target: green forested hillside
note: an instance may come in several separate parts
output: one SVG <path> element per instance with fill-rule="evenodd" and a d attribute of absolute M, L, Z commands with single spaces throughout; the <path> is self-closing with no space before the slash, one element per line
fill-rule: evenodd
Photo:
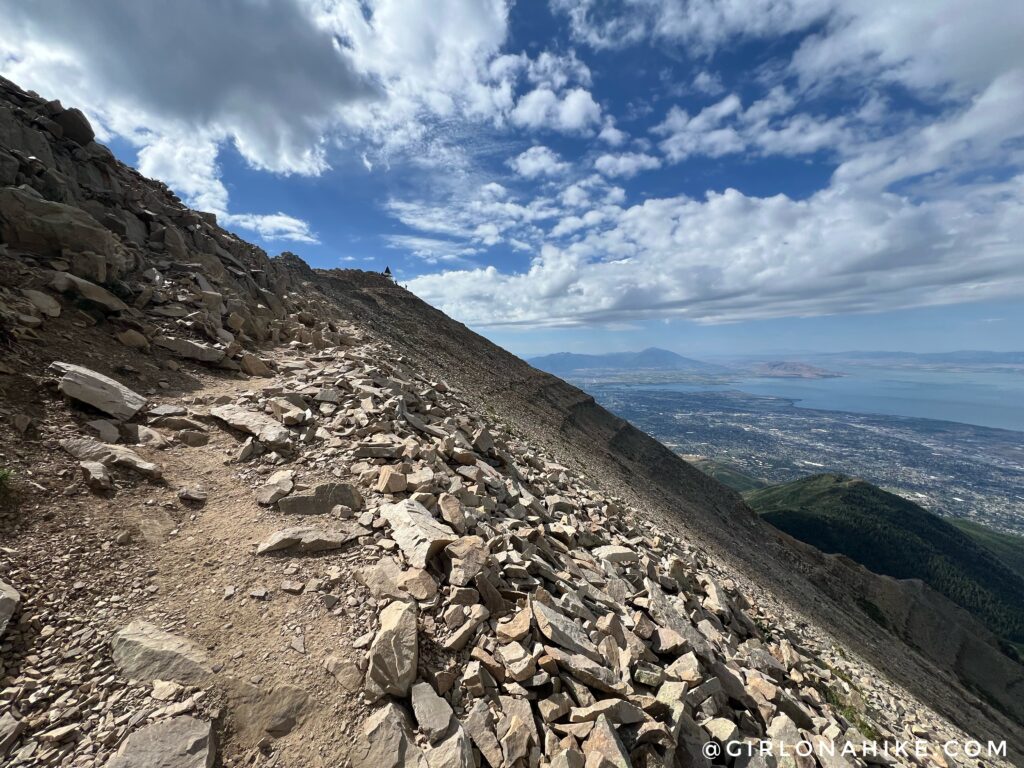
<path fill-rule="evenodd" d="M 1024 576 L 1020 548 L 1014 546 L 1014 539 L 985 530 L 967 530 L 978 526 L 958 526 L 897 495 L 891 494 L 862 480 L 834 474 L 825 474 L 746 493 L 747 502 L 769 522 L 791 535 L 829 553 L 842 553 L 877 573 L 899 578 L 918 578 L 976 615 L 995 633 L 1018 644 L 1024 643 Z"/>
<path fill-rule="evenodd" d="M 950 518 L 949 522 L 964 532 L 981 545 L 988 549 L 1006 565 L 1017 573 L 1020 577 L 1024 579 L 1024 536 L 1000 532 L 969 520 Z"/>

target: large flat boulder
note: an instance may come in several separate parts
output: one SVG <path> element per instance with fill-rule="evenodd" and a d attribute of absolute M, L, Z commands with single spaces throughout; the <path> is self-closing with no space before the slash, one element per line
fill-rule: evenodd
<path fill-rule="evenodd" d="M 265 415 L 234 404 L 227 404 L 211 408 L 210 414 L 235 429 L 251 435 L 263 444 L 273 448 L 285 448 L 291 445 L 291 433 L 277 421 Z"/>
<path fill-rule="evenodd" d="M 346 521 L 343 525 L 330 529 L 311 527 L 294 527 L 276 531 L 259 544 L 256 551 L 257 555 L 286 550 L 293 552 L 314 553 L 338 549 L 362 535 L 369 534 L 368 530 L 351 521 Z"/>
<path fill-rule="evenodd" d="M 152 340 L 154 345 L 167 350 L 176 356 L 206 363 L 218 363 L 225 357 L 225 350 L 207 344 L 179 337 L 172 337 L 161 335 Z"/>
<path fill-rule="evenodd" d="M 213 768 L 216 754 L 214 735 L 210 723 L 188 716 L 179 716 L 148 725 L 132 733 L 125 741 L 119 750 L 106 764 L 106 768 Z"/>
<path fill-rule="evenodd" d="M 130 449 L 123 446 L 104 443 L 88 438 L 69 438 L 60 441 L 61 447 L 70 454 L 81 461 L 91 461 L 98 462 L 106 466 L 117 466 L 129 468 L 151 479 L 157 480 L 162 477 L 162 471 L 159 465 L 147 461 Z"/>
<path fill-rule="evenodd" d="M 113 660 L 122 673 L 127 677 L 145 680 L 157 679 L 177 682 L 183 684 L 200 684 L 213 673 L 205 651 L 184 638 L 162 630 L 149 622 L 137 620 L 115 634 L 111 643 Z"/>
<path fill-rule="evenodd" d="M 56 272 L 51 279 L 49 286 L 58 292 L 74 294 L 88 301 L 101 306 L 109 312 L 120 312 L 128 310 L 128 305 L 101 286 L 66 272 Z"/>
<path fill-rule="evenodd" d="M 128 420 L 135 416 L 146 404 L 146 398 L 111 378 L 85 367 L 58 361 L 51 363 L 50 368 L 61 375 L 58 390 L 72 399 L 88 404 L 119 420 Z"/>
<path fill-rule="evenodd" d="M 278 500 L 278 507 L 281 512 L 287 514 L 322 515 L 330 513 L 333 508 L 339 505 L 348 507 L 354 510 L 362 509 L 364 502 L 362 496 L 354 486 L 344 483 L 325 483 L 317 486 L 309 492 L 298 494 L 294 494 Z"/>

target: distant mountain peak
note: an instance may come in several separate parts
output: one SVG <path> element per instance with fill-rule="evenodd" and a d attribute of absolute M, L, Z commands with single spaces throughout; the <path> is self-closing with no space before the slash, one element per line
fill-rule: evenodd
<path fill-rule="evenodd" d="M 637 352 L 622 352 L 599 354 L 584 354 L 561 352 L 533 358 L 528 361 L 539 369 L 558 375 L 587 371 L 636 370 L 681 371 L 699 373 L 720 373 L 726 371 L 723 367 L 683 356 L 673 351 L 651 346 Z"/>

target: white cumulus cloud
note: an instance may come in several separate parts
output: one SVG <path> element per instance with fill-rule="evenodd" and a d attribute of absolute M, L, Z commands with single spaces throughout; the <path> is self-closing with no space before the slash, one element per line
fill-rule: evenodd
<path fill-rule="evenodd" d="M 547 147 L 538 145 L 528 149 L 509 161 L 509 165 L 521 176 L 532 179 L 543 176 L 548 177 L 557 176 L 564 173 L 571 167 L 569 163 L 562 161 L 557 153 Z"/>
<path fill-rule="evenodd" d="M 661 160 L 651 155 L 644 153 L 629 152 L 616 155 L 610 154 L 603 154 L 595 160 L 594 165 L 596 169 L 607 176 L 631 178 L 641 171 L 657 169 L 662 166 Z"/>

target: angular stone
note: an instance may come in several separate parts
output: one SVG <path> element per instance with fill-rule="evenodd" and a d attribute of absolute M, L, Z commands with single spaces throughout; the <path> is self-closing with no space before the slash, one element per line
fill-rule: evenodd
<path fill-rule="evenodd" d="M 791 718 L 784 714 L 779 714 L 771 720 L 767 730 L 767 735 L 773 743 L 772 754 L 776 755 L 778 760 L 778 768 L 812 768 L 815 759 L 796 754 L 796 745 L 800 744 L 803 739 L 801 732 Z"/>
<path fill-rule="evenodd" d="M 485 542 L 480 536 L 463 536 L 445 548 L 445 554 L 452 560 L 449 575 L 449 583 L 455 586 L 468 586 L 487 564 L 489 553 Z"/>
<path fill-rule="evenodd" d="M 105 419 L 98 419 L 87 422 L 87 426 L 95 430 L 102 442 L 111 444 L 116 443 L 120 440 L 120 430 L 115 422 Z"/>
<path fill-rule="evenodd" d="M 185 417 L 188 412 L 186 408 L 179 405 L 161 404 L 151 407 L 148 411 L 149 415 L 157 418 L 178 417 Z M 189 422 L 193 424 L 198 424 L 198 422 Z M 173 426 L 170 423 L 166 426 Z"/>
<path fill-rule="evenodd" d="M 270 476 L 266 484 L 257 491 L 257 503 L 263 506 L 269 506 L 291 493 L 294 486 L 295 471 L 291 470 L 279 470 Z"/>
<path fill-rule="evenodd" d="M 106 444 L 87 438 L 71 438 L 60 441 L 61 447 L 70 454 L 81 461 L 95 461 L 107 466 L 118 466 L 130 468 L 151 479 L 157 480 L 162 477 L 162 470 L 158 465 L 146 461 L 132 450 L 122 446 Z"/>
<path fill-rule="evenodd" d="M 455 531 L 461 534 L 465 533 L 467 529 L 467 524 L 461 501 L 456 496 L 446 493 L 442 493 L 438 500 L 438 506 L 442 519 L 446 521 Z"/>
<path fill-rule="evenodd" d="M 643 722 L 645 718 L 644 711 L 635 705 L 620 699 L 605 699 L 591 706 L 571 709 L 569 722 L 576 723 L 595 721 L 600 717 L 607 717 L 610 722 L 617 724 L 630 724 Z"/>
<path fill-rule="evenodd" d="M 185 502 L 189 502 L 199 504 L 204 504 L 208 499 L 208 492 L 199 486 L 189 486 L 179 489 L 178 494 L 179 499 Z"/>
<path fill-rule="evenodd" d="M 185 687 L 177 683 L 170 681 L 155 680 L 153 683 L 153 688 L 150 695 L 154 699 L 160 701 L 168 701 L 177 699 L 185 689 Z"/>
<path fill-rule="evenodd" d="M 296 426 L 304 423 L 309 419 L 309 414 L 305 408 L 298 405 L 287 398 L 280 397 L 271 399 L 270 404 L 273 415 L 276 419 L 286 426 Z"/>
<path fill-rule="evenodd" d="M 484 426 L 474 434 L 472 442 L 475 448 L 483 454 L 490 454 L 495 448 L 495 444 L 493 438 L 488 430 Z"/>
<path fill-rule="evenodd" d="M 490 611 L 485 605 L 472 605 L 465 622 L 441 645 L 448 651 L 460 651 L 474 635 L 479 625 L 489 617 Z"/>
<path fill-rule="evenodd" d="M 380 626 L 369 652 L 369 663 L 366 675 L 367 686 L 373 694 L 375 688 L 384 694 L 402 697 L 406 695 L 415 678 L 418 658 L 417 607 L 413 602 L 393 601 L 380 614 Z"/>
<path fill-rule="evenodd" d="M 210 412 L 212 416 L 226 423 L 231 427 L 242 432 L 252 435 L 260 442 L 272 448 L 287 448 L 291 446 L 292 441 L 290 432 L 278 422 L 263 414 L 255 412 L 234 404 L 227 404 L 211 408 Z"/>
<path fill-rule="evenodd" d="M 518 682 L 522 682 L 532 677 L 536 670 L 535 660 L 526 648 L 516 641 L 505 645 L 499 646 L 496 655 L 505 667 L 509 678 Z"/>
<path fill-rule="evenodd" d="M 6 711 L 0 718 L 0 758 L 5 758 L 11 748 L 17 741 L 25 727 L 24 721 L 15 718 L 10 711 Z M 0 628 L 0 636 L 2 636 L 2 628 Z"/>
<path fill-rule="evenodd" d="M 398 503 L 385 505 L 381 508 L 381 515 L 392 527 L 392 536 L 412 566 L 420 568 L 425 568 L 434 555 L 456 539 L 454 532 L 447 526 L 434 519 L 426 508 L 414 500 L 408 499 Z"/>
<path fill-rule="evenodd" d="M 0 638 L 2 638 L 8 624 L 20 604 L 20 594 L 9 584 L 0 579 Z"/>
<path fill-rule="evenodd" d="M 206 363 L 217 363 L 225 357 L 225 351 L 207 344 L 179 337 L 170 337 L 161 335 L 154 338 L 153 344 L 170 352 L 178 357 Z"/>
<path fill-rule="evenodd" d="M 650 578 L 643 580 L 648 593 L 648 606 L 652 617 L 662 626 L 667 627 L 683 637 L 698 657 L 710 664 L 714 662 L 715 655 L 709 643 L 698 630 L 694 627 L 677 598 L 671 598 L 654 582 Z"/>
<path fill-rule="evenodd" d="M 435 474 L 428 466 L 424 468 L 414 471 L 406 475 L 407 487 L 407 491 L 425 491 L 432 490 Z"/>
<path fill-rule="evenodd" d="M 447 701 L 438 695 L 430 683 L 422 681 L 412 686 L 411 699 L 414 714 L 419 727 L 433 744 L 448 731 L 453 714 L 453 709 Z"/>
<path fill-rule="evenodd" d="M 265 377 L 272 376 L 273 372 L 268 365 L 255 355 L 250 353 L 244 353 L 239 360 L 239 364 L 243 372 L 250 376 Z"/>
<path fill-rule="evenodd" d="M 453 734 L 424 753 L 428 768 L 477 768 L 470 738 L 463 728 L 458 727 Z"/>
<path fill-rule="evenodd" d="M 715 717 L 703 723 L 703 727 L 713 739 L 723 744 L 726 744 L 737 739 L 739 732 L 737 725 L 732 721 L 723 717 Z"/>
<path fill-rule="evenodd" d="M 87 486 L 94 491 L 103 491 L 110 490 L 113 486 L 113 481 L 110 473 L 106 466 L 99 462 L 93 461 L 82 461 L 79 465 L 83 473 L 83 476 Z"/>
<path fill-rule="evenodd" d="M 605 659 L 596 646 L 590 640 L 582 628 L 570 619 L 557 611 L 542 603 L 533 600 L 531 604 L 534 618 L 541 633 L 552 642 L 571 652 L 583 655 L 599 663 L 604 663 Z"/>
<path fill-rule="evenodd" d="M 469 711 L 466 718 L 463 722 L 463 727 L 490 766 L 502 766 L 504 760 L 502 750 L 494 731 L 491 713 L 484 699 L 477 699 Z"/>
<path fill-rule="evenodd" d="M 564 749 L 556 754 L 550 761 L 549 768 L 584 768 L 585 764 L 585 758 L 582 752 L 574 748 Z"/>
<path fill-rule="evenodd" d="M 585 685 L 596 690 L 611 694 L 621 695 L 625 694 L 625 687 L 616 674 L 607 666 L 607 662 L 598 663 L 585 656 L 568 653 L 559 648 L 545 645 L 545 652 L 557 663 L 558 667 Z"/>
<path fill-rule="evenodd" d="M 615 564 L 631 564 L 639 562 L 639 556 L 635 551 L 626 547 L 617 545 L 607 545 L 593 549 L 592 554 L 597 558 L 602 559 Z"/>
<path fill-rule="evenodd" d="M 345 521 L 342 525 L 329 529 L 313 527 L 295 527 L 279 530 L 269 536 L 257 546 L 256 554 L 260 555 L 283 550 L 292 550 L 303 553 L 314 553 L 338 549 L 370 531 L 351 521 Z"/>
<path fill-rule="evenodd" d="M 45 743 L 54 744 L 64 741 L 78 740 L 81 736 L 81 725 L 78 723 L 70 723 L 65 725 L 56 727 L 41 733 L 36 737 L 39 742 Z"/>
<path fill-rule="evenodd" d="M 360 568 L 356 573 L 357 580 L 368 588 L 375 597 L 406 599 L 410 596 L 417 600 L 431 600 L 437 592 L 437 584 L 433 577 L 423 569 L 413 568 L 403 570 L 391 557 L 384 557 L 377 562 Z"/>
<path fill-rule="evenodd" d="M 528 607 L 518 612 L 511 620 L 500 622 L 497 627 L 496 632 L 496 636 L 500 642 L 504 643 L 521 641 L 529 635 L 532 625 L 532 612 Z"/>
<path fill-rule="evenodd" d="M 531 739 L 531 728 L 517 716 L 511 716 L 505 724 L 505 731 L 499 742 L 501 746 L 506 766 L 513 766 L 527 757 L 530 751 Z"/>
<path fill-rule="evenodd" d="M 572 705 L 571 701 L 565 693 L 555 693 L 546 699 L 539 701 L 537 705 L 538 710 L 543 720 L 548 723 L 555 721 L 563 717 L 570 712 Z"/>
<path fill-rule="evenodd" d="M 376 486 L 376 490 L 381 493 L 397 493 L 404 492 L 407 487 L 407 480 L 406 475 L 395 468 L 390 466 L 385 466 L 381 468 L 378 480 Z"/>
<path fill-rule="evenodd" d="M 631 768 L 631 761 L 615 729 L 608 718 L 603 715 L 598 717 L 590 734 L 583 746 L 583 751 L 586 757 L 586 764 L 595 768 Z"/>
<path fill-rule="evenodd" d="M 695 654 L 691 651 L 681 656 L 665 669 L 666 675 L 672 678 L 682 681 L 691 685 L 697 685 L 702 682 L 703 676 L 699 662 Z"/>
<path fill-rule="evenodd" d="M 411 720 L 406 710 L 394 702 L 388 702 L 367 718 L 362 729 L 361 738 L 357 740 L 350 754 L 353 768 L 426 768 L 425 761 L 420 750 L 414 742 Z"/>
<path fill-rule="evenodd" d="M 175 432 L 175 438 L 182 444 L 192 447 L 200 447 L 208 444 L 210 438 L 207 432 L 195 430 L 186 429 Z"/>
<path fill-rule="evenodd" d="M 84 367 L 62 362 L 55 362 L 49 367 L 62 376 L 58 386 L 59 391 L 72 399 L 88 404 L 119 420 L 126 421 L 135 416 L 146 405 L 146 399 L 113 379 Z"/>
<path fill-rule="evenodd" d="M 350 693 L 357 693 L 362 685 L 363 675 L 355 661 L 335 656 L 328 656 L 325 660 L 324 665 L 327 670 L 338 682 L 344 690 Z"/>
<path fill-rule="evenodd" d="M 278 509 L 285 514 L 320 515 L 329 514 L 334 507 L 339 505 L 348 507 L 356 511 L 363 507 L 363 499 L 359 492 L 354 486 L 344 483 L 324 483 L 315 487 L 312 491 L 300 494 L 293 494 L 278 500 Z"/>
<path fill-rule="evenodd" d="M 135 679 L 172 681 L 184 684 L 200 684 L 213 674 L 205 651 L 184 638 L 164 631 L 146 621 L 136 620 L 115 634 L 111 644 L 113 660 L 124 675 Z"/>
<path fill-rule="evenodd" d="M 151 724 L 133 732 L 107 764 L 105 768 L 212 768 L 216 755 L 214 736 L 210 723 L 188 716 L 179 716 Z"/>
<path fill-rule="evenodd" d="M 652 688 L 658 688 L 664 682 L 665 676 L 664 670 L 660 666 L 647 662 L 642 661 L 637 663 L 633 670 L 633 677 L 634 681 L 641 685 Z"/>
<path fill-rule="evenodd" d="M 130 308 L 122 301 L 105 289 L 91 282 L 65 272 L 56 272 L 48 286 L 62 293 L 73 293 L 88 301 L 101 306 L 110 313 L 126 311 Z"/>

